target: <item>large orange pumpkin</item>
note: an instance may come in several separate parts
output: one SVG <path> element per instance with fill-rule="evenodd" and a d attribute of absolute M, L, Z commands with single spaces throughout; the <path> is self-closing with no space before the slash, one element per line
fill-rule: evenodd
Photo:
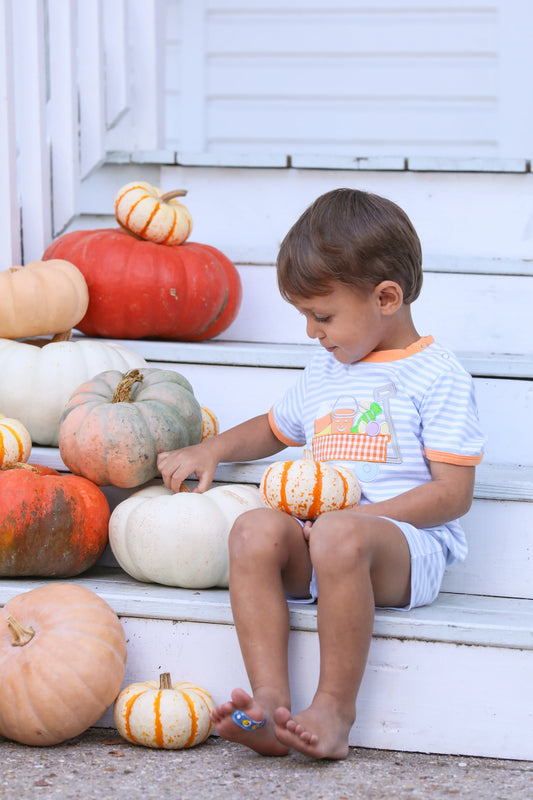
<path fill-rule="evenodd" d="M 71 583 L 51 583 L 14 596 L 0 612 L 0 735 L 27 745 L 53 745 L 78 735 L 97 722 L 115 700 L 123 680 L 126 661 L 126 641 L 122 625 L 112 608 L 91 589 Z"/>
<path fill-rule="evenodd" d="M 86 478 L 62 474 L 50 468 L 38 465 L 16 464 L 11 468 L 0 470 L 0 577 L 28 576 L 49 577 L 70 577 L 80 574 L 93 566 L 103 553 L 108 539 L 109 505 L 103 491 Z"/>
<path fill-rule="evenodd" d="M 43 259 L 64 258 L 76 265 L 85 277 L 89 291 L 89 304 L 87 312 L 77 327 L 85 334 L 113 338 L 156 338 L 191 341 L 213 338 L 226 329 L 235 319 L 241 303 L 242 289 L 239 275 L 233 263 L 217 249 L 209 245 L 190 242 L 179 245 L 167 246 L 139 239 L 119 229 L 101 229 L 70 232 L 58 238 L 44 253 Z"/>

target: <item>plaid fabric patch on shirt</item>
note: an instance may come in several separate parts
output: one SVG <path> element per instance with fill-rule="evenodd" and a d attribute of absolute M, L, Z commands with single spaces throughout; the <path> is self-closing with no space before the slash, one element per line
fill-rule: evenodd
<path fill-rule="evenodd" d="M 387 456 L 387 447 L 391 437 L 387 434 L 380 434 L 373 436 L 366 434 L 326 434 L 319 436 L 315 436 L 312 441 L 313 457 L 318 461 L 336 461 L 340 460 L 385 463 Z"/>

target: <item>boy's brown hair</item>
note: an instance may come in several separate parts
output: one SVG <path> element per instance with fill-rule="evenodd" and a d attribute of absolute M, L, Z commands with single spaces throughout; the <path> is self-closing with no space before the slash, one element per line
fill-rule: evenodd
<path fill-rule="evenodd" d="M 422 283 L 422 257 L 420 241 L 406 213 L 393 202 L 377 195 L 353 189 L 341 188 L 322 195 L 307 209 L 287 233 L 280 247 L 277 262 L 278 285 L 284 299 L 326 294 L 330 291 L 332 282 L 338 282 L 357 288 L 370 289 L 385 280 L 395 281 L 402 287 L 405 304 L 412 303 L 419 295 Z"/>

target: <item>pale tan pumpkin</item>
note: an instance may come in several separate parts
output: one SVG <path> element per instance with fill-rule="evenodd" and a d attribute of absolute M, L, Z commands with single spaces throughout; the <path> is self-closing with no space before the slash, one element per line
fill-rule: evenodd
<path fill-rule="evenodd" d="M 339 465 L 334 466 L 325 462 L 314 461 L 308 450 L 304 452 L 304 458 L 291 461 L 277 461 L 267 468 L 261 479 L 260 490 L 265 505 L 285 512 L 302 519 L 313 519 L 325 512 L 351 507 L 358 504 L 361 494 L 359 482 L 351 471 Z"/>
<path fill-rule="evenodd" d="M 24 266 L 14 266 L 0 273 L 0 337 L 11 339 L 53 334 L 69 330 L 82 320 L 88 308 L 89 298 L 87 283 L 81 271 L 73 264 L 65 260 L 54 259 L 46 261 L 33 261 Z"/>
<path fill-rule="evenodd" d="M 132 182 L 122 187 L 118 192 L 115 198 L 115 216 L 121 226 L 141 238 L 155 243 L 167 245 L 178 245 L 184 242 L 190 234 L 192 229 L 192 220 L 188 209 L 175 198 L 186 195 L 186 191 L 180 190 L 164 193 L 159 189 L 145 182 Z"/>
<path fill-rule="evenodd" d="M 99 720 L 116 698 L 123 680 L 126 660 L 126 643 L 124 631 L 116 614 L 105 601 L 88 588 L 70 583 L 51 583 L 15 596 L 0 611 L 0 672 L 2 689 L 0 693 L 0 735 L 27 745 L 52 745 L 77 736 Z"/>
<path fill-rule="evenodd" d="M 114 722 L 122 737 L 133 743 L 153 748 L 180 749 L 192 747 L 206 740 L 213 727 L 209 716 L 215 705 L 212 696 L 204 689 L 189 682 L 179 682 L 172 684 L 169 673 L 162 673 L 159 682 L 151 681 L 132 683 L 121 691 L 114 705 Z"/>
<path fill-rule="evenodd" d="M 32 447 L 32 442 L 30 433 L 20 420 L 13 418 L 6 417 L 0 414 L 0 469 L 10 467 L 19 462 L 25 463 L 28 461 Z"/>

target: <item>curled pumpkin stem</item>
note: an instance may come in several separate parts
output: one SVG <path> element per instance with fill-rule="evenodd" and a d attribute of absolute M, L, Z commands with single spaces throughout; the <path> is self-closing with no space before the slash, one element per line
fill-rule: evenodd
<path fill-rule="evenodd" d="M 181 190 L 176 190 L 165 193 L 159 198 L 159 202 L 163 202 L 164 203 L 176 197 L 181 197 L 187 195 L 187 190 L 183 190 L 179 189 Z"/>
<path fill-rule="evenodd" d="M 132 369 L 124 375 L 122 379 L 118 384 L 113 394 L 112 403 L 127 402 L 132 402 L 132 389 L 136 382 L 142 382 L 144 377 L 139 369 Z"/>
<path fill-rule="evenodd" d="M 160 690 L 167 689 L 172 689 L 172 686 L 170 673 L 166 672 L 168 673 L 162 673 L 160 676 L 160 687 L 159 685 Z"/>
<path fill-rule="evenodd" d="M 11 615 L 7 617 L 7 624 L 13 636 L 12 646 L 23 646 L 29 643 L 33 639 L 35 632 L 32 627 L 25 628 Z"/>

